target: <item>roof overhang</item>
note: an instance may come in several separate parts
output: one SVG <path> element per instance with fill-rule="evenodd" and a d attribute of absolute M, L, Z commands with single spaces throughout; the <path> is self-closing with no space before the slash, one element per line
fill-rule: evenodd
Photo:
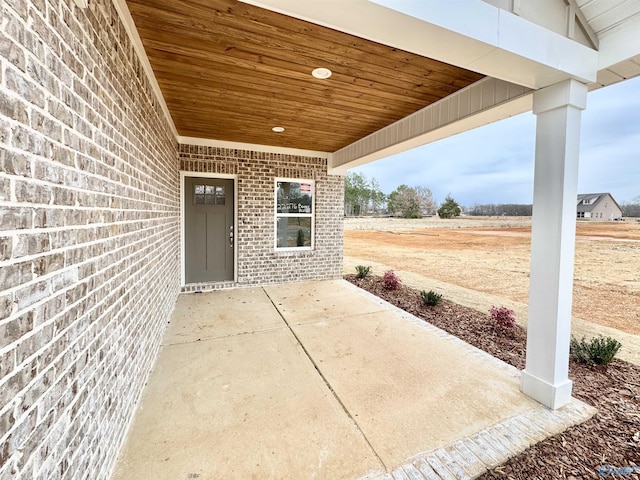
<path fill-rule="evenodd" d="M 452 2 L 437 0 L 406 1 L 402 3 L 402 12 L 388 7 L 400 3 L 387 0 L 334 0 L 312 1 L 288 0 L 242 0 L 248 3 L 384 44 L 533 89 L 541 88 L 571 78 L 587 83 L 595 81 L 598 68 L 598 55 L 597 51 L 518 16 L 479 0 L 459 0 Z"/>
<path fill-rule="evenodd" d="M 492 6 L 493 0 L 458 0 L 451 2 L 436 0 L 407 1 L 377 0 L 242 0 L 240 4 L 229 0 L 229 10 L 218 7 L 217 15 L 229 14 L 237 5 L 247 4 L 237 22 L 248 22 L 251 33 L 268 14 L 251 17 L 246 9 L 255 7 L 314 24 L 294 31 L 312 33 L 315 25 L 353 36 L 355 46 L 359 38 L 391 48 L 387 53 L 402 51 L 486 77 L 461 89 L 457 88 L 440 100 L 431 101 L 424 107 L 369 131 L 345 146 L 335 149 L 288 145 L 280 139 L 279 143 L 270 143 L 267 137 L 255 136 L 260 140 L 237 140 L 221 137 L 194 138 L 193 134 L 176 132 L 176 141 L 266 151 L 304 152 L 328 158 L 331 173 L 343 173 L 349 168 L 518 114 L 531 109 L 533 91 L 569 79 L 587 83 L 593 90 L 640 74 L 640 19 L 634 12 L 640 0 L 632 0 L 634 8 L 618 9 L 614 28 L 607 30 L 600 22 L 598 31 L 592 31 L 598 50 L 548 29 L 515 13 Z M 154 71 L 125 0 L 113 0 L 127 28 L 168 117 L 173 118 L 172 105 L 166 106 L 162 87 L 156 80 Z M 594 15 L 591 8 L 586 16 L 580 9 L 582 0 L 556 0 L 577 14 L 586 27 Z M 185 9 L 212 8 L 225 0 L 208 3 L 203 0 L 195 0 Z M 354 120 L 345 109 L 345 118 L 334 125 L 354 128 Z M 299 114 L 314 115 L 309 96 Z M 325 106 L 335 98 L 335 90 L 326 90 Z M 147 0 L 128 0 L 137 4 L 138 15 L 146 10 L 140 6 Z M 179 16 L 182 12 L 178 1 L 171 7 Z M 369 102 L 377 108 L 390 108 L 392 103 L 384 106 Z M 349 81 L 357 82 L 362 79 L 356 74 Z M 358 94 L 360 105 L 368 101 Z M 282 32 L 278 31 L 278 42 L 283 41 Z M 451 82 L 460 80 L 460 72 L 457 78 L 451 75 Z M 195 17 L 193 26 L 203 20 Z M 275 89 L 271 96 L 279 96 Z M 193 102 L 199 108 L 197 97 Z"/>

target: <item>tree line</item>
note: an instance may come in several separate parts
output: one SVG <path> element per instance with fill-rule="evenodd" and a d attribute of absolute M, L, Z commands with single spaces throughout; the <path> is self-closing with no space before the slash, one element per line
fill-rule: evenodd
<path fill-rule="evenodd" d="M 394 191 L 387 195 L 381 191 L 378 181 L 374 178 L 369 179 L 362 173 L 349 172 L 345 179 L 345 215 L 352 216 L 385 214 L 407 218 L 419 218 L 437 214 L 443 218 L 448 218 L 461 215 L 461 208 L 449 194 L 439 209 L 433 197 L 431 190 L 424 186 L 409 186 L 404 184 L 397 187 Z"/>
<path fill-rule="evenodd" d="M 622 212 L 624 217 L 640 217 L 640 195 L 634 197 L 631 201 L 625 202 L 621 205 Z"/>
<path fill-rule="evenodd" d="M 397 187 L 394 191 L 387 195 L 381 191 L 379 182 L 374 178 L 369 179 L 362 173 L 349 172 L 345 178 L 345 208 L 344 212 L 346 216 L 389 215 L 407 218 L 419 218 L 437 214 L 442 218 L 449 218 L 458 216 L 462 213 L 472 216 L 532 216 L 532 204 L 475 204 L 469 207 L 460 206 L 449 194 L 440 206 L 434 199 L 431 190 L 424 186 L 409 186 L 404 184 Z M 622 204 L 623 216 L 628 217 L 640 217 L 640 195 L 630 201 Z"/>
<path fill-rule="evenodd" d="M 475 204 L 466 210 L 467 215 L 478 216 L 532 216 L 532 204 Z"/>

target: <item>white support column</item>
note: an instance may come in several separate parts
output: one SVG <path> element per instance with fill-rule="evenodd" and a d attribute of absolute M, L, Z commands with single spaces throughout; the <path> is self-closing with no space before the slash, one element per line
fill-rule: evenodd
<path fill-rule="evenodd" d="M 568 378 L 569 349 L 574 262 L 579 147 L 581 112 L 586 106 L 587 86 L 574 80 L 567 80 L 535 92 L 533 100 L 533 112 L 537 118 L 530 280 L 529 313 L 527 340 L 526 366 L 522 374 L 522 392 L 553 409 L 559 408 L 570 402 L 572 383 Z"/>

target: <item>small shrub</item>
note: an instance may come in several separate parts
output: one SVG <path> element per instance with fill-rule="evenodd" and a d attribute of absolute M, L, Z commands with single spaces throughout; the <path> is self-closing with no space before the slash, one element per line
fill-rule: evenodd
<path fill-rule="evenodd" d="M 492 306 L 489 312 L 492 320 L 499 328 L 504 329 L 509 329 L 514 328 L 516 324 L 515 317 L 515 312 L 505 307 L 498 307 Z"/>
<path fill-rule="evenodd" d="M 359 265 L 355 267 L 357 272 L 356 274 L 356 278 L 361 279 L 363 279 L 367 277 L 371 272 L 371 268 L 372 267 L 368 266 Z"/>
<path fill-rule="evenodd" d="M 439 294 L 431 290 L 428 292 L 424 291 L 420 291 L 420 296 L 424 304 L 428 306 L 436 306 L 442 302 L 443 296 L 442 294 Z"/>
<path fill-rule="evenodd" d="M 583 336 L 579 342 L 575 337 L 571 336 L 570 347 L 570 353 L 577 361 L 590 365 L 606 365 L 612 362 L 622 345 L 618 341 L 613 338 L 600 336 L 591 339 L 588 343 Z"/>
<path fill-rule="evenodd" d="M 384 273 L 382 280 L 385 289 L 393 290 L 400 287 L 402 283 L 400 279 L 393 271 L 390 270 Z"/>
<path fill-rule="evenodd" d="M 296 242 L 297 246 L 304 246 L 305 242 L 305 237 L 304 233 L 302 229 L 299 229 L 297 233 L 297 240 Z"/>

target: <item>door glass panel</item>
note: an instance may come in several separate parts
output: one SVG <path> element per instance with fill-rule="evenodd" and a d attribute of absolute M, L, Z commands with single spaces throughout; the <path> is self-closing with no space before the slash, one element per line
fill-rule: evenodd
<path fill-rule="evenodd" d="M 205 204 L 210 205 L 214 205 L 215 203 L 215 186 L 210 185 L 206 185 L 205 188 Z"/>
<path fill-rule="evenodd" d="M 194 188 L 194 204 L 204 204 L 205 202 L 205 186 L 203 185 L 195 185 Z"/>
<path fill-rule="evenodd" d="M 194 204 L 201 205 L 219 205 L 224 206 L 226 203 L 226 191 L 225 186 L 203 185 L 194 185 Z"/>
<path fill-rule="evenodd" d="M 218 205 L 225 205 L 225 186 L 216 186 L 215 189 L 215 204 Z"/>

